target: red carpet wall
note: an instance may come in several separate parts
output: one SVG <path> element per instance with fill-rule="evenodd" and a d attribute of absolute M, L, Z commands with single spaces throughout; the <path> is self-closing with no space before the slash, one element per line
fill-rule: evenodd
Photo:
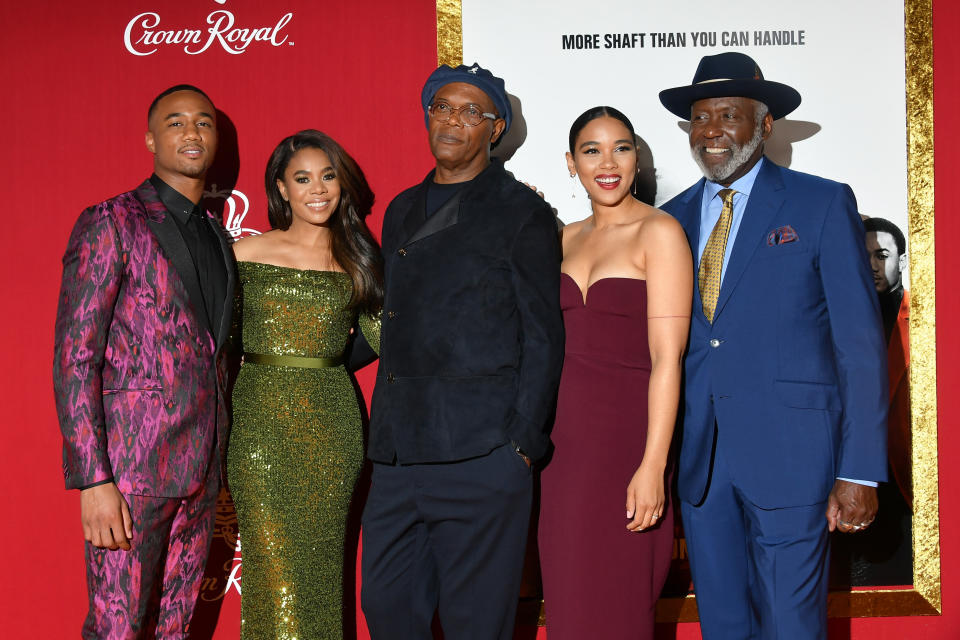
<path fill-rule="evenodd" d="M 0 61 L 2 141 L 0 167 L 5 214 L 0 223 L 0 255 L 2 428 L 0 440 L 0 554 L 0 638 L 76 638 L 86 606 L 78 496 L 62 489 L 59 436 L 52 400 L 51 373 L 53 325 L 62 251 L 75 218 L 83 207 L 134 187 L 150 174 L 151 158 L 143 144 L 147 106 L 158 91 L 184 81 L 204 88 L 220 110 L 221 146 L 212 207 L 222 207 L 232 229 L 266 229 L 262 176 L 267 156 L 279 139 L 303 127 L 320 128 L 337 138 L 360 162 L 379 198 L 371 225 L 378 234 L 384 206 L 400 189 L 420 180 L 430 165 L 418 100 L 421 82 L 436 63 L 435 3 L 427 0 L 403 2 L 331 3 L 286 0 L 264 3 L 251 0 L 130 0 L 120 3 L 33 1 L 0 5 Z M 953 462 L 960 453 L 960 397 L 952 392 L 959 382 L 960 334 L 950 325 L 960 313 L 950 277 L 960 264 L 952 239 L 960 237 L 960 208 L 953 190 L 960 167 L 953 145 L 960 137 L 960 92 L 954 71 L 960 67 L 960 12 L 947 0 L 934 1 L 937 213 L 939 412 L 943 616 L 832 620 L 831 637 L 869 640 L 913 638 L 960 638 L 960 561 L 960 467 Z M 194 637 L 237 638 L 240 600 L 234 585 L 221 597 L 237 565 L 232 548 L 237 531 L 226 510 L 218 521 L 215 562 L 203 591 L 204 601 Z M 700 638 L 696 624 L 659 625 L 663 638 Z M 361 373 L 361 385 L 369 395 L 372 370 Z M 368 637 L 358 613 L 358 638 Z M 839 108 L 864 109 L 870 105 L 850 103 Z M 842 60 L 828 72 L 844 74 Z"/>

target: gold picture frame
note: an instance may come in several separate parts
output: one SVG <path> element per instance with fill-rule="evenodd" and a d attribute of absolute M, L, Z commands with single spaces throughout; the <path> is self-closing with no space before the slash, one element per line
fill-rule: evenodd
<path fill-rule="evenodd" d="M 830 592 L 828 606 L 829 617 L 861 617 L 939 615 L 941 611 L 940 537 L 939 526 L 935 319 L 936 303 L 934 228 L 933 47 L 932 0 L 904 0 L 908 175 L 908 228 L 911 290 L 910 309 L 910 385 L 914 514 L 913 519 L 913 585 L 905 588 L 869 587 Z M 436 0 L 437 63 L 455 66 L 463 63 L 462 0 Z M 657 622 L 689 622 L 697 620 L 695 595 L 661 599 L 657 608 Z M 543 607 L 541 602 L 521 602 L 519 616 L 522 622 L 543 624 Z"/>

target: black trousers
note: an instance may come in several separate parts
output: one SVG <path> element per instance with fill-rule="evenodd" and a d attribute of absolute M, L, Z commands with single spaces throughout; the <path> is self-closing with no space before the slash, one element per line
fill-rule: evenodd
<path fill-rule="evenodd" d="M 373 640 L 423 640 L 432 638 L 430 626 L 436 610 L 447 640 L 511 640 L 513 633 L 532 500 L 532 472 L 520 456 L 507 444 L 482 457 L 451 463 L 407 465 L 374 464 L 372 484 L 362 519 L 362 608 Z"/>

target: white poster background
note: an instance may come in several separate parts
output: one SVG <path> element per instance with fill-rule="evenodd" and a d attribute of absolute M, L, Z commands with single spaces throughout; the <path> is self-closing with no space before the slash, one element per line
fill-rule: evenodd
<path fill-rule="evenodd" d="M 570 179 L 564 160 L 570 124 L 585 110 L 596 105 L 611 105 L 626 113 L 651 152 L 657 179 L 656 204 L 661 204 L 702 177 L 691 156 L 682 123 L 659 103 L 658 94 L 662 89 L 690 84 L 701 57 L 731 50 L 743 52 L 755 59 L 765 78 L 793 86 L 803 96 L 799 109 L 776 123 L 766 154 L 780 164 L 852 185 L 862 214 L 887 218 L 907 233 L 907 182 L 904 38 L 904 6 L 902 0 L 878 0 L 867 4 L 852 0 L 809 0 L 804 3 L 732 0 L 723 3 L 698 1 L 609 0 L 603 3 L 500 0 L 462 0 L 464 63 L 477 62 L 505 79 L 508 92 L 519 100 L 522 123 L 516 117 L 511 135 L 495 152 L 508 157 L 506 167 L 519 179 L 537 185 L 565 223 L 588 217 L 591 207 L 580 184 Z M 803 45 L 754 45 L 754 32 L 787 31 Z M 643 34 L 644 47 L 604 48 L 606 34 Z M 563 35 L 597 34 L 600 49 L 563 49 Z M 655 47 L 655 33 L 685 35 L 685 46 Z M 745 32 L 749 35 L 749 46 L 722 46 L 724 32 Z M 695 46 L 692 33 L 716 34 L 716 46 Z M 513 151 L 525 131 L 522 146 Z"/>

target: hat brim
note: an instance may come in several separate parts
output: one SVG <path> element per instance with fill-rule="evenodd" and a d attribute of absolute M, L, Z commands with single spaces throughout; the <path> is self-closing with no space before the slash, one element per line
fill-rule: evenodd
<path fill-rule="evenodd" d="M 801 104 L 801 96 L 796 90 L 785 84 L 765 80 L 745 79 L 734 79 L 707 82 L 664 90 L 659 93 L 660 102 L 672 113 L 683 120 L 690 120 L 691 105 L 698 100 L 722 97 L 745 97 L 760 101 L 767 105 L 774 120 L 782 118 L 796 109 Z"/>

